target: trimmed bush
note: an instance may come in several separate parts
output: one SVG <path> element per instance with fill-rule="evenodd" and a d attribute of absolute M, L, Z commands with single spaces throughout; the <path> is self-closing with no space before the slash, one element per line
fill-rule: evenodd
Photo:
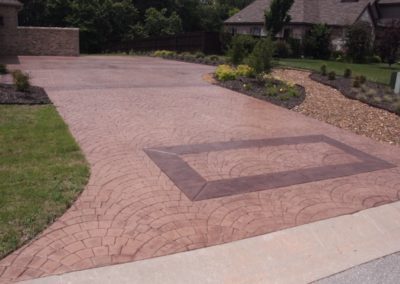
<path fill-rule="evenodd" d="M 336 78 L 336 73 L 334 71 L 330 71 L 332 72 L 329 72 L 328 77 L 329 80 L 335 80 Z"/>
<path fill-rule="evenodd" d="M 352 74 L 352 70 L 348 68 L 346 68 L 344 72 L 344 77 L 347 78 L 351 78 Z"/>
<path fill-rule="evenodd" d="M 356 88 L 360 88 L 361 86 L 361 84 L 358 77 L 356 77 L 353 82 L 353 87 Z"/>
<path fill-rule="evenodd" d="M 255 76 L 255 72 L 254 69 L 247 65 L 239 65 L 236 70 L 236 74 L 239 76 L 248 77 L 253 77 Z"/>
<path fill-rule="evenodd" d="M 363 75 L 359 76 L 358 77 L 360 84 L 365 84 L 367 80 L 365 76 Z"/>
<path fill-rule="evenodd" d="M 7 67 L 6 69 L 6 65 L 2 64 L 0 64 L 0 75 L 7 74 L 8 72 Z"/>
<path fill-rule="evenodd" d="M 321 74 L 322 76 L 326 76 L 327 74 L 327 66 L 326 65 L 322 65 L 320 68 Z"/>
<path fill-rule="evenodd" d="M 22 92 L 26 92 L 29 91 L 30 86 L 29 75 L 25 73 L 24 73 L 20 70 L 16 70 L 12 72 L 13 80 L 15 86 L 17 90 L 18 91 Z"/>
<path fill-rule="evenodd" d="M 228 65 L 221 65 L 217 67 L 215 74 L 217 80 L 222 81 L 235 80 L 237 76 L 236 71 L 234 68 Z"/>
<path fill-rule="evenodd" d="M 271 70 L 272 66 L 272 59 L 274 52 L 274 47 L 271 38 L 266 38 L 268 39 L 260 39 L 255 46 L 253 51 L 250 55 L 248 59 L 249 66 L 252 67 L 256 74 L 259 74 L 263 72 L 268 72 Z"/>

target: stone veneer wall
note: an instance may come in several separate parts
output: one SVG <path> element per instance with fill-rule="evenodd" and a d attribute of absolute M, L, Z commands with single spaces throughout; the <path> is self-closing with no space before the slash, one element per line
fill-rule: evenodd
<path fill-rule="evenodd" d="M 15 55 L 43 55 L 66 56 L 79 56 L 79 29 L 73 28 L 62 28 L 40 27 L 18 27 L 14 30 L 10 30 L 11 33 L 6 36 L 1 49 L 0 54 Z"/>
<path fill-rule="evenodd" d="M 20 10 L 20 6 L 0 4 L 0 15 L 3 19 L 4 25 L 0 27 L 0 55 L 44 55 L 67 56 L 79 56 L 79 29 L 73 28 L 34 27 L 24 27 L 18 26 L 18 11 Z"/>
<path fill-rule="evenodd" d="M 31 27 L 17 27 L 18 43 L 18 52 L 22 55 L 54 55 L 75 56 L 79 56 L 79 29 L 73 28 L 53 28 Z"/>

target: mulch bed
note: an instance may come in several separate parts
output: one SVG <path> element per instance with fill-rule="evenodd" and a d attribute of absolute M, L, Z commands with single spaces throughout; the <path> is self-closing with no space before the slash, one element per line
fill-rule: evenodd
<path fill-rule="evenodd" d="M 251 78 L 241 77 L 236 80 L 225 81 L 225 82 L 216 81 L 216 85 L 217 84 L 221 86 L 244 94 L 253 97 L 270 102 L 271 103 L 288 109 L 292 109 L 297 106 L 303 103 L 306 97 L 306 93 L 305 88 L 299 85 L 295 85 L 295 89 L 299 95 L 296 97 L 293 96 L 287 97 L 283 100 L 282 97 L 276 96 L 269 96 L 265 94 L 265 82 Z M 280 84 L 278 83 L 284 84 L 280 81 L 274 79 L 274 83 Z"/>
<path fill-rule="evenodd" d="M 368 81 L 363 84 L 366 88 L 374 90 L 374 96 L 368 96 L 363 94 L 360 88 L 353 88 L 353 79 L 337 76 L 335 80 L 329 80 L 327 76 L 323 76 L 318 73 L 313 73 L 309 75 L 311 79 L 323 84 L 334 88 L 338 90 L 345 96 L 351 99 L 358 100 L 371 106 L 386 110 L 393 113 L 400 115 L 400 95 L 396 95 L 393 91 L 391 93 L 389 87 L 381 84 Z M 384 98 L 390 96 L 394 101 L 389 102 Z"/>
<path fill-rule="evenodd" d="M 29 92 L 23 92 L 17 91 L 14 85 L 8 84 L 0 84 L 0 104 L 20 104 L 29 105 L 48 104 L 52 104 L 47 94 L 43 88 L 34 86 L 30 87 Z"/>

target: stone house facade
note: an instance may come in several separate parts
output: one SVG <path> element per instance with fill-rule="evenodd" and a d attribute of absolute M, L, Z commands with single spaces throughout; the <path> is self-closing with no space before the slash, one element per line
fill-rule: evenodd
<path fill-rule="evenodd" d="M 332 34 L 331 42 L 334 49 L 339 50 L 343 49 L 345 33 L 348 26 L 358 21 L 369 22 L 374 29 L 384 26 L 384 22 L 396 18 L 400 19 L 400 0 L 295 0 L 295 1 L 289 13 L 291 17 L 291 22 L 283 30 L 280 34 L 276 35 L 279 38 L 285 38 L 289 37 L 302 40 L 314 24 L 326 24 L 331 28 Z M 254 2 L 224 22 L 225 31 L 234 34 L 248 34 L 256 36 L 266 36 L 266 31 L 264 27 L 264 11 L 270 7 L 272 0 L 255 0 Z"/>
<path fill-rule="evenodd" d="M 24 27 L 18 26 L 18 13 L 21 9 L 22 5 L 19 1 L 13 0 L 0 0 L 0 55 L 43 55 L 66 56 L 79 56 L 79 29 L 73 28 L 36 27 Z"/>

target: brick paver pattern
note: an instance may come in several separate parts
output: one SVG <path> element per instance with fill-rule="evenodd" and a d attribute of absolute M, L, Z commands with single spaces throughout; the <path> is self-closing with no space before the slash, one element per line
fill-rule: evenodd
<path fill-rule="evenodd" d="M 0 261 L 0 282 L 14 281 L 144 259 L 225 243 L 353 212 L 395 201 L 400 199 L 400 149 L 389 145 L 381 144 L 301 115 L 243 95 L 212 85 L 202 80 L 202 75 L 214 71 L 211 67 L 150 58 L 95 56 L 75 58 L 39 57 L 20 57 L 21 68 L 29 72 L 35 84 L 45 87 L 50 97 L 69 126 L 91 165 L 91 175 L 89 183 L 80 197 L 66 213 L 32 242 Z M 257 191 L 195 201 L 189 199 L 146 153 L 144 149 L 156 149 L 171 146 L 303 136 L 324 135 L 387 163 L 393 166 L 361 173 Z M 339 169 L 344 164 L 360 162 L 359 158 L 328 144 L 319 142 L 306 144 L 222 150 L 182 155 L 181 159 L 193 168 L 205 181 L 214 181 L 336 165 Z"/>

